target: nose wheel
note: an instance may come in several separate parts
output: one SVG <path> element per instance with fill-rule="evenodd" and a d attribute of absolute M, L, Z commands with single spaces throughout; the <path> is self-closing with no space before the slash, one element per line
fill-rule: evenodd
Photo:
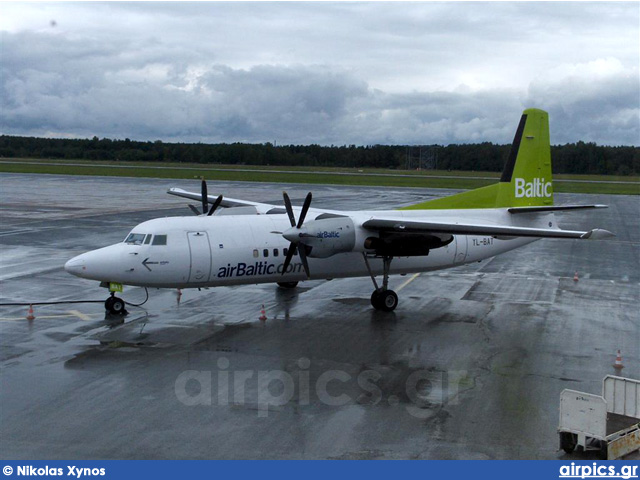
<path fill-rule="evenodd" d="M 127 313 L 124 300 L 117 297 L 112 293 L 110 297 L 105 300 L 105 308 L 109 313 L 119 315 L 123 315 Z"/>
<path fill-rule="evenodd" d="M 388 280 L 390 267 L 393 257 L 389 256 L 383 256 L 383 282 L 382 287 L 379 287 L 370 267 L 366 254 L 363 252 L 363 257 L 369 273 L 373 282 L 375 289 L 371 296 L 371 305 L 377 310 L 389 312 L 394 311 L 398 304 L 398 295 L 392 290 L 388 289 Z"/>

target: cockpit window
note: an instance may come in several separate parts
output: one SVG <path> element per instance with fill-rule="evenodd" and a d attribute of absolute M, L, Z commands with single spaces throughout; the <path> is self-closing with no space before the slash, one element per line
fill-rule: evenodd
<path fill-rule="evenodd" d="M 126 239 L 125 238 L 125 243 L 133 245 L 141 245 L 143 242 L 145 238 L 145 234 L 134 233 L 130 233 Z"/>
<path fill-rule="evenodd" d="M 167 235 L 155 235 L 153 239 L 152 245 L 166 245 L 167 243 Z"/>
<path fill-rule="evenodd" d="M 152 236 L 151 234 L 147 234 L 145 239 L 144 242 L 145 245 L 149 244 L 151 242 Z"/>

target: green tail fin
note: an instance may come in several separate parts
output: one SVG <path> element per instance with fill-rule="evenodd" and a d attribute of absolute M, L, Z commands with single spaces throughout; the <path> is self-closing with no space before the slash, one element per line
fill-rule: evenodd
<path fill-rule="evenodd" d="M 538 109 L 527 109 L 523 113 L 514 138 L 509 157 L 505 166 L 499 183 L 473 190 L 403 208 L 404 209 L 450 209 L 495 208 L 553 205 L 553 194 L 548 113 Z"/>

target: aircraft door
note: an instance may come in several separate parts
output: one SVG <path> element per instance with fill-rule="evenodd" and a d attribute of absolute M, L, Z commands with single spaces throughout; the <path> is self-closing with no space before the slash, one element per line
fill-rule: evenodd
<path fill-rule="evenodd" d="M 468 236 L 466 235 L 458 235 L 454 236 L 456 244 L 456 251 L 453 264 L 460 264 L 464 262 L 467 256 Z"/>
<path fill-rule="evenodd" d="M 210 276 L 211 268 L 211 251 L 207 232 L 187 232 L 190 252 L 190 266 L 189 283 L 200 283 L 207 282 Z"/>

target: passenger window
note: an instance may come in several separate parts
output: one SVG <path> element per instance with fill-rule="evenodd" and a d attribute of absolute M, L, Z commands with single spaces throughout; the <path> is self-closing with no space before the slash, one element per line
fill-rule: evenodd
<path fill-rule="evenodd" d="M 263 255 L 265 258 L 269 256 L 269 251 L 268 249 L 264 249 L 263 251 Z"/>
<path fill-rule="evenodd" d="M 135 245 L 141 245 L 145 238 L 145 234 L 142 234 L 132 233 L 125 239 L 125 243 Z"/>
<path fill-rule="evenodd" d="M 145 239 L 144 242 L 145 245 L 149 244 L 151 242 L 152 236 L 151 234 L 148 234 Z"/>
<path fill-rule="evenodd" d="M 153 239 L 152 245 L 166 245 L 167 243 L 167 235 L 155 235 Z"/>
<path fill-rule="evenodd" d="M 286 256 L 288 255 L 288 248 L 284 248 L 283 251 L 283 255 Z"/>
<path fill-rule="evenodd" d="M 258 258 L 259 256 L 259 251 L 256 249 L 254 249 L 253 252 L 253 256 L 254 258 Z"/>
<path fill-rule="evenodd" d="M 278 257 L 279 253 L 278 249 L 276 248 L 273 253 L 274 255 L 274 257 Z"/>

